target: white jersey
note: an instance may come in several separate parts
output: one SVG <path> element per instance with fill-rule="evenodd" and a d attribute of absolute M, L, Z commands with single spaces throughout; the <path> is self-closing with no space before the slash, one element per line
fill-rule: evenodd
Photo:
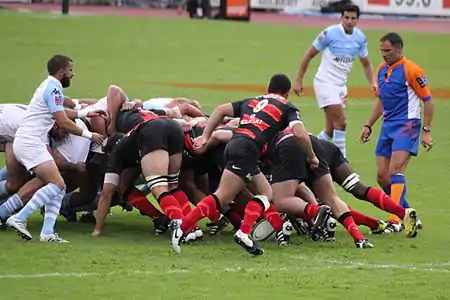
<path fill-rule="evenodd" d="M 13 141 L 17 131 L 24 119 L 27 114 L 27 106 L 18 104 L 0 104 L 0 140 L 3 142 L 11 142 Z"/>
<path fill-rule="evenodd" d="M 75 164 L 80 162 L 85 163 L 90 150 L 91 141 L 81 136 L 71 134 L 59 141 L 53 141 L 53 149 L 57 150 L 69 163 Z M 88 129 L 84 122 L 80 119 L 76 119 L 75 122 L 77 126 L 83 130 L 88 130 Z"/>
<path fill-rule="evenodd" d="M 48 76 L 48 78 L 42 82 L 35 92 L 27 108 L 27 114 L 24 119 L 23 122 L 16 133 L 16 139 L 41 141 L 45 144 L 48 140 L 48 134 L 55 122 L 53 117 L 53 113 L 65 110 L 63 106 L 64 98 L 61 82 L 52 76 Z"/>
<path fill-rule="evenodd" d="M 157 109 L 162 110 L 174 100 L 173 98 L 152 98 L 144 102 L 143 103 L 143 109 L 149 110 L 152 109 Z"/>
<path fill-rule="evenodd" d="M 342 24 L 338 24 L 327 27 L 324 31 L 322 31 L 314 42 L 313 45 L 317 50 L 323 52 L 320 65 L 314 79 L 322 82 L 341 86 L 346 84 L 348 77 L 353 65 L 355 58 L 364 58 L 368 56 L 367 42 L 364 34 L 359 29 L 355 28 L 352 34 L 346 34 Z"/>
<path fill-rule="evenodd" d="M 97 102 L 90 106 L 94 109 L 100 109 L 106 111 L 108 110 L 107 97 L 100 98 Z"/>

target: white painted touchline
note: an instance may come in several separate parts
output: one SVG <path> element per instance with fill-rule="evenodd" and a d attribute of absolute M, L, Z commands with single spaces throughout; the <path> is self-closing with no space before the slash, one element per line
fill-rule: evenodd
<path fill-rule="evenodd" d="M 318 259 L 313 258 L 313 260 L 321 263 L 325 263 L 339 265 L 343 268 L 359 268 L 382 269 L 397 269 L 406 270 L 427 272 L 438 273 L 450 273 L 449 269 L 434 268 L 430 268 L 430 266 L 449 266 L 450 264 L 449 262 L 445 262 L 439 263 L 440 262 L 433 263 L 429 263 L 414 265 L 385 264 L 376 264 L 363 262 L 359 262 L 347 260 Z M 301 256 L 294 256 L 290 258 L 302 260 L 307 260 L 311 261 L 311 257 Z"/>
<path fill-rule="evenodd" d="M 374 264 L 339 260 L 313 259 L 313 261 L 328 264 L 316 267 L 298 266 L 284 266 L 271 268 L 267 267 L 241 268 L 240 267 L 232 268 L 201 270 L 191 269 L 174 269 L 160 272 L 156 271 L 143 271 L 137 270 L 121 272 L 95 273 L 96 272 L 76 273 L 53 273 L 31 274 L 0 274 L 0 279 L 15 279 L 38 278 L 74 277 L 101 277 L 118 275 L 122 274 L 135 275 L 158 275 L 181 274 L 187 274 L 191 273 L 203 274 L 249 272 L 253 273 L 258 272 L 288 272 L 313 270 L 342 269 L 356 269 L 360 268 L 377 269 L 392 269 L 416 271 L 436 273 L 450 273 L 450 270 L 446 269 L 426 268 L 418 266 L 406 265 Z M 312 260 L 310 258 L 299 256 L 294 256 L 293 259 L 307 260 L 305 259 Z"/>

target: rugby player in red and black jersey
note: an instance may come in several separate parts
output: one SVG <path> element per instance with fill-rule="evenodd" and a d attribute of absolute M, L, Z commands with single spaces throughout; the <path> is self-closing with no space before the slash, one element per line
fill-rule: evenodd
<path fill-rule="evenodd" d="M 119 179 L 129 179 L 129 186 L 133 186 L 136 178 L 142 171 L 147 184 L 166 216 L 173 220 L 181 220 L 184 216 L 182 208 L 185 202 L 189 203 L 187 197 L 178 187 L 178 177 L 181 164 L 184 139 L 184 132 L 177 122 L 167 117 L 139 109 L 133 109 L 120 112 L 117 121 L 117 131 L 129 131 L 115 146 L 112 151 L 105 176 L 103 187 L 99 200 L 95 228 L 92 235 L 96 236 L 100 234 L 109 209 L 112 197 L 119 185 Z M 132 176 L 125 176 L 126 171 L 137 170 Z"/>
<path fill-rule="evenodd" d="M 260 255 L 264 252 L 253 241 L 250 236 L 253 225 L 263 212 L 269 209 L 272 196 L 272 190 L 264 175 L 259 171 L 258 160 L 263 146 L 274 138 L 276 134 L 287 127 L 290 127 L 302 146 L 302 150 L 308 155 L 308 160 L 312 167 L 316 167 L 319 162 L 313 151 L 308 134 L 300 118 L 300 113 L 296 107 L 289 103 L 287 99 L 291 86 L 289 78 L 283 74 L 276 74 L 271 78 L 268 88 L 268 94 L 218 106 L 209 118 L 203 134 L 194 141 L 194 148 L 200 150 L 206 145 L 213 131 L 222 121 L 225 116 L 240 118 L 240 123 L 225 150 L 225 156 L 227 163 L 217 190 L 198 203 L 195 209 L 181 220 L 172 222 L 172 247 L 175 252 L 180 253 L 180 245 L 198 221 L 206 217 L 216 221 L 220 216 L 220 207 L 231 203 L 239 193 L 245 188 L 247 184 L 252 183 L 257 193 L 249 202 L 246 207 L 244 219 L 241 228 L 235 234 L 234 241 L 252 255 Z"/>
<path fill-rule="evenodd" d="M 314 219 L 314 223 L 311 227 L 311 235 L 314 240 L 318 240 L 325 230 L 329 216 L 317 214 L 322 209 L 319 205 L 311 203 L 307 203 L 295 195 L 300 182 L 308 182 L 312 190 L 321 202 L 330 206 L 334 216 L 346 229 L 353 238 L 356 246 L 359 248 L 373 248 L 373 245 L 361 234 L 356 225 L 350 209 L 347 206 L 339 197 L 334 187 L 332 178 L 326 155 L 326 152 L 316 137 L 310 136 L 313 149 L 319 160 L 319 166 L 313 169 L 309 167 L 306 156 L 299 147 L 294 134 L 290 129 L 287 129 L 277 135 L 274 140 L 269 143 L 268 150 L 265 156 L 268 156 L 272 165 L 271 176 L 271 184 L 273 192 L 273 199 L 275 207 L 280 211 L 299 218 Z M 378 226 L 376 219 L 374 228 Z"/>

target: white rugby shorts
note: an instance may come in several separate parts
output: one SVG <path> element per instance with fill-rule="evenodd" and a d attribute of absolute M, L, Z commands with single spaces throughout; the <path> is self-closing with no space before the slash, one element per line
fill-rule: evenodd
<path fill-rule="evenodd" d="M 49 161 L 53 161 L 53 157 L 48 151 L 46 143 L 41 140 L 37 139 L 24 138 L 20 137 L 15 137 L 13 144 L 13 151 L 16 158 L 25 168 L 29 171 L 45 162 Z"/>
<path fill-rule="evenodd" d="M 335 105 L 341 105 L 345 106 L 347 98 L 347 86 L 340 86 L 322 82 L 315 79 L 314 82 L 314 89 L 317 102 L 319 108 L 322 109 L 328 106 Z"/>

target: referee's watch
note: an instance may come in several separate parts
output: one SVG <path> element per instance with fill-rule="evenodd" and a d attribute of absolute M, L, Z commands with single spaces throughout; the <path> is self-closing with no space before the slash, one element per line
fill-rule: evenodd
<path fill-rule="evenodd" d="M 431 131 L 429 126 L 423 126 L 422 129 L 423 131 L 429 133 Z"/>

